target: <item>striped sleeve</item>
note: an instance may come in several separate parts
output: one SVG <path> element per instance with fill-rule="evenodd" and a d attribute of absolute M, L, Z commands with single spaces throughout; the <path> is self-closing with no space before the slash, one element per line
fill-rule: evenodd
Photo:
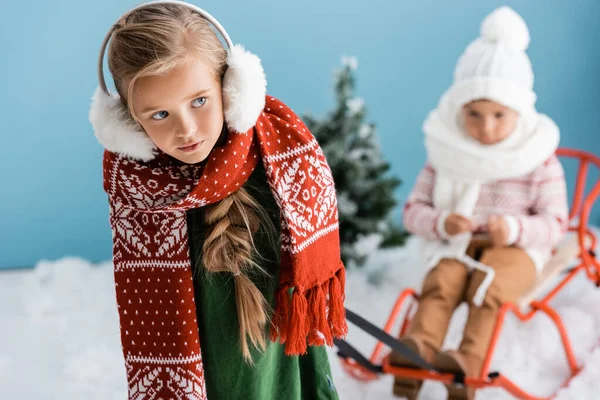
<path fill-rule="evenodd" d="M 430 165 L 426 165 L 421 171 L 417 177 L 415 184 L 410 194 L 404 207 L 403 218 L 403 222 L 405 229 L 414 234 L 430 239 L 441 239 L 438 227 L 438 222 L 441 217 L 441 213 L 433 208 L 433 187 L 435 176 L 435 171 Z"/>
<path fill-rule="evenodd" d="M 568 227 L 568 201 L 564 169 L 556 156 L 552 156 L 548 161 L 535 172 L 535 183 L 538 187 L 538 195 L 530 216 L 516 216 L 519 228 L 519 234 L 515 244 L 523 248 L 535 248 L 554 247 L 560 242 Z"/>

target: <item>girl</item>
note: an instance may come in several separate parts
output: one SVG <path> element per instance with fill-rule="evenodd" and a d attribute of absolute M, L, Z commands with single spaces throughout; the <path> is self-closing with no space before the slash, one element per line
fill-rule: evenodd
<path fill-rule="evenodd" d="M 559 141 L 559 130 L 550 118 L 536 112 L 531 65 L 525 51 L 530 40 L 525 21 L 511 9 L 502 6 L 483 21 L 480 38 L 473 42 L 459 60 L 454 75 L 455 83 L 442 97 L 437 109 L 431 112 L 424 124 L 428 162 L 420 174 L 405 208 L 404 223 L 407 229 L 425 239 L 423 254 L 426 267 L 431 268 L 424 281 L 418 308 L 403 342 L 439 370 L 479 376 L 499 311 L 503 303 L 516 301 L 533 283 L 567 228 L 568 212 L 564 171 L 554 154 Z M 463 300 L 468 302 L 469 312 L 461 344 L 457 351 L 440 352 L 452 313 Z M 393 390 L 395 395 L 414 400 L 422 382 L 396 377 Z M 474 390 L 448 384 L 449 399 L 474 399 Z M 391 354 L 390 363 L 400 366 L 413 366 L 398 354 Z"/>
<path fill-rule="evenodd" d="M 266 82 L 259 58 L 232 43 L 220 24 L 203 10 L 184 2 L 162 1 L 142 5 L 125 14 L 109 31 L 103 44 L 98 65 L 100 85 L 94 97 L 90 117 L 97 137 L 104 147 L 104 187 L 109 196 L 117 299 L 130 399 L 337 399 L 324 347 L 318 347 L 346 334 L 344 300 L 344 270 L 340 257 L 336 196 L 330 170 L 320 148 L 301 120 L 281 102 L 266 95 Z M 118 94 L 109 94 L 102 73 L 103 54 L 109 40 L 108 63 Z M 229 48 L 225 50 L 209 23 L 222 34 Z"/>

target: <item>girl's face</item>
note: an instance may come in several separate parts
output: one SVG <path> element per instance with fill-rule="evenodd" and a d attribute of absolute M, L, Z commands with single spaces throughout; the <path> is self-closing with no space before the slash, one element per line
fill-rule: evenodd
<path fill-rule="evenodd" d="M 484 145 L 492 145 L 500 142 L 512 134 L 516 127 L 519 116 L 517 112 L 498 103 L 488 100 L 478 100 L 467 104 L 462 109 L 462 113 L 465 123 L 466 130 L 469 135 Z"/>
<path fill-rule="evenodd" d="M 180 67 L 172 69 L 166 74 L 144 77 L 138 81 L 133 92 L 133 109 L 142 127 L 157 147 L 165 153 L 184 163 L 194 164 L 205 160 L 215 145 L 221 134 L 224 120 L 222 98 L 221 83 L 215 77 L 210 67 L 198 58 L 192 58 Z"/>

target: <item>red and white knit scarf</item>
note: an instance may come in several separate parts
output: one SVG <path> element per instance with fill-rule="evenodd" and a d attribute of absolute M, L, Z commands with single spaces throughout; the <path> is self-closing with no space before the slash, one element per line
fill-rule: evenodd
<path fill-rule="evenodd" d="M 281 212 L 282 245 L 280 282 L 271 329 L 271 339 L 285 343 L 287 355 L 304 354 L 308 345 L 332 344 L 333 337 L 343 337 L 347 331 L 344 309 L 344 269 L 340 257 L 337 202 L 331 172 L 320 147 L 308 129 L 292 111 L 278 100 L 268 97 L 265 108 L 254 128 L 244 134 L 231 133 L 223 147 L 214 147 L 205 166 L 177 166 L 160 156 L 148 163 L 141 163 L 106 151 L 104 158 L 104 186 L 109 196 L 117 300 L 120 319 L 121 337 L 128 378 L 130 399 L 180 398 L 206 399 L 201 353 L 201 339 L 198 334 L 185 210 L 219 202 L 243 185 L 261 159 L 264 164 L 270 187 Z M 290 300 L 289 288 L 294 289 Z"/>

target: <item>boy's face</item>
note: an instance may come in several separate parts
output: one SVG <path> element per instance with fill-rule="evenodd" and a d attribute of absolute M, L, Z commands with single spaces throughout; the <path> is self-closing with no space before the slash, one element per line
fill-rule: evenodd
<path fill-rule="evenodd" d="M 133 95 L 133 108 L 136 116 L 145 132 L 160 150 L 184 163 L 195 164 L 206 159 L 222 133 L 224 117 L 223 110 L 221 84 L 214 76 L 209 66 L 198 58 L 192 58 L 180 67 L 171 70 L 166 74 L 144 77 L 137 82 Z"/>
<path fill-rule="evenodd" d="M 462 109 L 462 113 L 465 123 L 467 133 L 482 144 L 487 145 L 497 144 L 512 134 L 516 127 L 519 116 L 517 112 L 498 103 L 488 100 L 479 100 L 466 104 Z"/>

